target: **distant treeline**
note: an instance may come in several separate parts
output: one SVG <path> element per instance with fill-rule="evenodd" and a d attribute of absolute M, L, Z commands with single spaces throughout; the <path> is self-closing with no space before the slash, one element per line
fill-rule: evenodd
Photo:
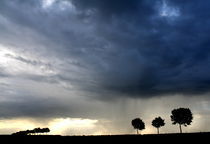
<path fill-rule="evenodd" d="M 21 131 L 11 134 L 14 135 L 33 135 L 37 134 L 46 133 L 50 132 L 50 129 L 48 128 L 36 128 L 32 130 Z"/>

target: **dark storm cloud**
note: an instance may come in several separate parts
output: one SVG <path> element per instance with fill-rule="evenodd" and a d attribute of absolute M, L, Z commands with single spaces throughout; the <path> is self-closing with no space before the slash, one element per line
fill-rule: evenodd
<path fill-rule="evenodd" d="M 76 83 L 82 90 L 97 93 L 97 97 L 104 96 L 103 92 L 113 93 L 117 97 L 122 94 L 132 97 L 144 97 L 157 96 L 165 94 L 174 94 L 178 93 L 185 94 L 196 94 L 208 92 L 210 88 L 210 57 L 209 26 L 210 22 L 209 17 L 209 1 L 187 1 L 183 2 L 178 0 L 171 1 L 125 0 L 72 0 L 76 12 L 74 14 L 69 8 L 59 11 L 56 6 L 57 2 L 48 10 L 42 8 L 41 1 L 23 1 L 16 0 L 12 1 L 1 1 L 1 14 L 9 20 L 21 26 L 28 27 L 30 30 L 35 31 L 40 35 L 47 37 L 47 42 L 40 41 L 46 45 L 52 43 L 47 49 L 51 52 L 56 53 L 56 56 L 63 60 L 70 57 L 74 59 L 77 66 L 81 66 L 88 71 L 85 77 L 71 78 L 67 75 L 62 73 L 59 79 L 67 82 Z M 170 13 L 174 8 L 177 13 Z M 17 59 L 27 62 L 20 57 Z M 26 61 L 32 64 L 33 61 Z M 165 14 L 161 15 L 162 10 Z M 69 72 L 68 69 L 63 72 Z"/>
<path fill-rule="evenodd" d="M 149 1 L 141 0 L 143 1 L 135 0 L 130 0 L 129 2 L 126 0 L 114 0 L 116 1 L 108 0 L 104 1 L 90 0 L 85 1 L 83 0 L 73 0 L 72 2 L 81 9 L 88 10 L 92 10 L 98 12 L 104 16 L 106 17 L 108 16 L 125 14 L 129 13 L 133 13 L 140 12 L 144 13 L 142 16 L 144 15 L 144 17 L 153 12 L 153 10 L 151 6 L 149 5 L 150 3 Z M 137 13 L 140 14 L 142 13 Z"/>
<path fill-rule="evenodd" d="M 208 33 L 210 29 L 208 26 L 210 22 L 208 18 L 208 11 L 209 6 L 207 0 L 206 3 L 194 1 L 187 1 L 183 3 L 179 1 L 160 1 L 156 2 L 148 1 L 106 1 L 100 2 L 92 0 L 87 1 L 75 1 L 75 3 L 85 9 L 94 9 L 107 21 L 107 17 L 114 16 L 114 18 L 106 24 L 106 22 L 100 23 L 99 21 L 98 31 L 101 37 L 103 37 L 111 43 L 112 48 L 116 49 L 116 52 L 103 59 L 108 66 L 98 73 L 101 81 L 101 86 L 108 90 L 126 93 L 131 96 L 146 96 L 178 93 L 187 94 L 199 94 L 208 91 L 210 87 L 209 62 L 210 46 Z M 179 13 L 177 17 L 169 16 L 160 16 L 158 9 L 160 10 L 164 2 L 166 3 L 168 8 L 176 8 Z M 166 11 L 168 14 L 170 11 Z"/>

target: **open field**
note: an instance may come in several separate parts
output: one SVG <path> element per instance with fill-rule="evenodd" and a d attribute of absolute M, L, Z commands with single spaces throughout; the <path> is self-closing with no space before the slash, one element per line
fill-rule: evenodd
<path fill-rule="evenodd" d="M 174 142 L 178 143 L 187 142 L 189 143 L 190 141 L 197 142 L 207 142 L 210 138 L 210 132 L 207 132 L 203 133 L 193 133 L 173 134 L 163 134 L 155 135 L 157 134 L 139 135 L 112 135 L 92 136 L 69 136 L 49 135 L 37 135 L 21 136 L 1 135 L 0 137 L 1 141 L 9 142 L 24 143 L 32 143 L 30 142 L 37 143 L 60 143 L 58 144 L 67 143 L 110 143 L 114 142 L 114 141 L 119 143 L 124 142 L 134 143 L 139 142 L 137 143 L 146 142 L 161 142 L 170 143 Z"/>

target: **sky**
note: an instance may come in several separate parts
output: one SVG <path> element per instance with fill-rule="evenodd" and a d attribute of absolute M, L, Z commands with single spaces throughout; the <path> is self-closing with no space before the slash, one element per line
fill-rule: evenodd
<path fill-rule="evenodd" d="M 159 131 L 163 133 L 179 132 L 178 125 L 172 125 L 170 118 L 172 110 L 179 107 L 190 108 L 194 118 L 191 125 L 183 128 L 184 132 L 210 131 L 210 43 L 209 39 L 210 25 L 209 15 L 210 11 L 210 1 L 206 0 L 126 0 L 0 0 L 0 134 L 9 134 L 21 130 L 32 129 L 38 127 L 47 127 L 51 128 L 51 134 L 72 135 L 124 134 L 132 134 L 136 132 L 131 125 L 131 120 L 138 117 L 145 121 L 146 129 L 142 133 L 156 133 L 156 129 L 151 126 L 151 121 L 156 117 L 161 116 L 167 124 Z"/>

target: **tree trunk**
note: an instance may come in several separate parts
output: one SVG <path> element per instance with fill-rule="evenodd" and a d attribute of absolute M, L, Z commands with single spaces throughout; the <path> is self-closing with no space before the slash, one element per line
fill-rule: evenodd
<path fill-rule="evenodd" d="M 159 128 L 157 128 L 157 132 L 159 135 Z"/>
<path fill-rule="evenodd" d="M 180 133 L 182 133 L 182 131 L 181 124 L 179 124 Z"/>
<path fill-rule="evenodd" d="M 137 130 L 137 134 L 139 134 L 138 129 Z"/>

